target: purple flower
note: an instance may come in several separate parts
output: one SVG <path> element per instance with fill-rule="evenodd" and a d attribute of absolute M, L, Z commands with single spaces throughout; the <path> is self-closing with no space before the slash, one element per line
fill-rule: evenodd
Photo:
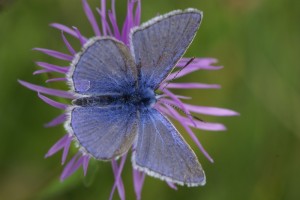
<path fill-rule="evenodd" d="M 179 83 L 173 82 L 178 78 L 200 70 L 218 70 L 222 68 L 221 66 L 213 66 L 217 61 L 211 58 L 197 58 L 193 59 L 187 58 L 182 58 L 177 65 L 175 69 L 160 86 L 161 97 L 155 106 L 162 113 L 179 122 L 206 157 L 213 163 L 213 160 L 203 147 L 191 128 L 213 131 L 222 131 L 226 129 L 223 124 L 206 122 L 195 120 L 191 113 L 197 113 L 206 115 L 223 116 L 233 116 L 239 114 L 227 109 L 212 107 L 198 106 L 185 103 L 182 101 L 190 99 L 190 97 L 180 96 L 173 93 L 171 89 L 217 89 L 221 86 L 214 84 L 192 83 Z M 136 26 L 140 25 L 141 7 L 141 0 L 128 0 L 127 10 L 127 14 L 122 27 L 118 27 L 115 8 L 115 0 L 111 0 L 111 10 L 107 10 L 107 0 L 101 0 L 101 9 L 97 8 L 97 16 L 95 16 L 86 0 L 82 0 L 84 11 L 96 36 L 112 36 L 129 46 L 129 34 L 131 29 Z M 89 40 L 75 27 L 71 28 L 61 24 L 55 23 L 50 25 L 62 32 L 62 39 L 70 53 L 63 53 L 53 50 L 38 48 L 33 49 L 55 58 L 71 63 L 77 53 L 68 40 L 65 34 L 77 38 L 82 46 Z M 55 101 L 45 96 L 46 95 L 54 96 L 69 99 L 75 98 L 71 92 L 35 85 L 24 81 L 18 81 L 24 86 L 37 92 L 39 97 L 46 103 L 54 107 L 66 111 L 69 105 Z M 61 175 L 61 180 L 65 179 L 71 175 L 82 166 L 85 175 L 87 172 L 90 157 L 79 151 L 67 162 Z M 34 72 L 33 74 L 52 73 L 60 74 L 60 76 L 46 80 L 46 83 L 62 81 L 67 82 L 66 74 L 69 70 L 69 64 L 66 66 L 56 66 L 58 65 L 42 62 L 35 62 L 41 69 Z M 125 194 L 124 185 L 121 176 L 127 154 L 121 157 L 119 164 L 116 160 L 111 161 L 113 172 L 115 177 L 115 181 L 110 198 L 111 199 L 116 188 L 121 199 L 125 199 Z M 64 166 L 73 139 L 71 134 L 67 133 L 50 148 L 45 157 L 51 156 L 63 149 L 62 162 Z M 134 187 L 137 199 L 141 199 L 141 193 L 145 177 L 145 174 L 133 169 L 133 173 Z M 63 113 L 45 125 L 51 127 L 63 124 L 66 120 L 66 115 L 64 111 Z M 172 183 L 167 183 L 171 188 L 176 189 L 176 186 Z M 96 20 L 96 17 L 101 19 L 100 27 Z M 181 110 L 183 114 L 177 111 Z"/>

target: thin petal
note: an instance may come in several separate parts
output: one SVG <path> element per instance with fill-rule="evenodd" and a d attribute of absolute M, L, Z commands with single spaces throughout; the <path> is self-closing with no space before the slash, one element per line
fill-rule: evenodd
<path fill-rule="evenodd" d="M 203 130 L 212 131 L 224 131 L 228 129 L 222 124 L 218 123 L 203 122 L 199 121 L 195 121 L 195 124 L 191 123 L 188 118 L 182 117 L 181 119 L 183 122 L 184 120 L 186 124 L 192 127 Z"/>
<path fill-rule="evenodd" d="M 160 95 L 157 95 L 157 97 L 158 101 L 163 100 L 164 100 L 169 97 L 168 95 L 164 94 Z M 180 95 L 174 95 L 179 99 L 186 99 L 189 100 L 193 98 L 191 97 Z"/>
<path fill-rule="evenodd" d="M 119 168 L 117 163 L 114 159 L 112 162 L 112 165 L 115 178 L 115 182 L 111 192 L 110 197 L 109 199 L 112 200 L 114 192 L 117 186 L 118 190 L 118 192 L 121 200 L 125 200 L 125 191 L 122 179 L 121 178 L 121 174 L 123 170 L 124 165 L 126 160 L 127 154 L 126 154 L 122 157 Z"/>
<path fill-rule="evenodd" d="M 188 104 L 184 104 L 185 107 L 192 112 L 208 115 L 219 116 L 236 116 L 240 114 L 236 112 L 228 109 L 214 107 L 198 106 Z"/>
<path fill-rule="evenodd" d="M 218 70 L 224 68 L 221 66 L 212 66 L 210 65 L 216 61 L 215 59 L 207 59 L 195 58 L 192 63 L 187 66 L 186 65 L 190 60 L 190 58 L 182 58 L 175 67 L 179 69 L 178 70 L 173 72 L 166 78 L 167 81 L 170 80 L 176 79 L 191 73 L 198 70 Z M 184 67 L 185 65 L 185 68 L 181 68 Z"/>
<path fill-rule="evenodd" d="M 167 181 L 168 186 L 173 189 L 176 190 L 178 189 L 174 183 L 170 182 Z"/>
<path fill-rule="evenodd" d="M 106 18 L 106 0 L 101 0 L 101 13 L 99 9 L 98 11 L 99 15 L 100 13 L 102 24 L 102 30 L 105 37 L 107 34 L 107 29 L 106 31 L 107 26 L 105 25 L 108 25 Z M 114 7 L 114 5 L 111 6 Z M 113 0 L 112 3 L 113 5 Z"/>
<path fill-rule="evenodd" d="M 193 112 L 201 114 L 217 116 L 235 116 L 240 114 L 236 112 L 228 109 L 213 107 L 201 106 L 197 106 L 189 104 L 183 103 L 184 107 L 188 110 L 192 112 Z M 176 106 L 177 105 L 175 101 L 169 99 L 163 98 L 159 99 L 160 102 Z"/>
<path fill-rule="evenodd" d="M 84 10 L 87 17 L 93 29 L 96 36 L 100 36 L 101 35 L 100 30 L 98 24 L 90 7 L 86 0 L 82 0 Z"/>
<path fill-rule="evenodd" d="M 69 134 L 68 137 L 68 138 L 65 145 L 63 153 L 62 158 L 61 164 L 63 165 L 65 163 L 70 147 L 71 142 L 72 140 L 72 136 L 71 138 Z"/>
<path fill-rule="evenodd" d="M 128 44 L 129 34 L 130 29 L 134 26 L 133 12 L 135 1 L 128 0 L 130 1 L 128 1 L 127 10 L 127 15 L 124 22 L 122 30 L 122 41 L 126 44 Z"/>
<path fill-rule="evenodd" d="M 127 31 L 128 33 L 128 28 L 129 24 L 128 26 L 128 21 L 125 21 L 123 25 L 122 34 L 121 39 L 122 37 L 122 42 L 123 40 L 125 44 L 128 45 L 128 36 Z"/>
<path fill-rule="evenodd" d="M 141 0 L 137 0 L 137 6 L 135 16 L 135 26 L 139 26 L 140 25 L 141 13 Z"/>
<path fill-rule="evenodd" d="M 217 89 L 221 88 L 220 85 L 216 84 L 211 84 L 195 83 L 168 83 L 164 84 L 160 87 L 164 87 L 165 84 L 167 88 L 180 89 Z"/>
<path fill-rule="evenodd" d="M 51 121 L 44 125 L 46 128 L 47 126 L 47 128 L 56 126 L 65 122 L 67 118 L 66 114 L 63 114 L 59 115 L 59 116 L 55 118 Z"/>
<path fill-rule="evenodd" d="M 80 153 L 77 153 L 68 163 L 64 169 L 62 173 L 60 178 L 62 182 L 64 180 L 71 175 L 79 168 L 82 163 L 80 163 L 81 159 L 80 161 L 81 158 L 78 159 L 78 158 L 80 155 Z"/>
<path fill-rule="evenodd" d="M 18 80 L 19 83 L 24 86 L 31 90 L 45 94 L 61 97 L 71 99 L 72 99 L 75 97 L 70 93 L 62 90 L 52 89 L 40 86 L 33 84 L 20 80 Z"/>
<path fill-rule="evenodd" d="M 218 60 L 214 58 L 195 58 L 192 63 L 193 64 L 195 64 L 202 65 L 202 66 L 214 64 L 218 62 Z M 187 62 L 189 62 L 191 58 L 187 58 L 183 57 L 185 58 L 181 58 L 177 64 L 177 66 L 178 66 L 182 67 L 185 66 Z"/>
<path fill-rule="evenodd" d="M 64 110 L 68 107 L 68 105 L 57 102 L 47 97 L 42 95 L 39 93 L 38 94 L 39 98 L 41 99 L 46 103 L 56 108 Z"/>
<path fill-rule="evenodd" d="M 46 83 L 53 82 L 66 81 L 67 81 L 67 78 L 51 78 L 53 79 L 49 79 L 45 81 Z"/>
<path fill-rule="evenodd" d="M 106 15 L 105 14 L 103 15 L 101 10 L 98 8 L 96 8 L 96 9 L 102 20 L 102 25 L 103 35 L 106 36 L 108 31 L 108 35 L 113 35 L 109 25 L 106 19 Z M 104 19 L 106 20 L 103 20 Z"/>
<path fill-rule="evenodd" d="M 69 71 L 69 68 L 67 67 L 62 67 L 55 65 L 43 62 L 36 62 L 37 65 L 51 71 L 60 73 L 65 74 Z"/>
<path fill-rule="evenodd" d="M 216 123 L 204 122 L 196 120 L 193 120 L 193 123 L 191 123 L 190 119 L 182 116 L 178 114 L 179 115 L 176 115 L 177 120 L 180 120 L 180 122 L 185 123 L 185 124 L 193 127 L 199 129 L 203 130 L 216 131 L 222 131 L 226 130 L 226 127 L 222 124 Z M 177 102 L 173 101 L 174 100 L 164 99 L 160 99 L 160 102 L 166 106 L 177 106 Z M 184 106 L 186 105 L 185 103 Z M 184 107 L 187 108 L 189 107 Z M 188 113 L 187 115 L 189 116 Z M 190 116 L 192 116 L 191 114 Z"/>
<path fill-rule="evenodd" d="M 41 48 L 34 48 L 33 50 L 39 51 L 50 56 L 63 60 L 70 61 L 72 61 L 73 57 L 74 56 L 68 55 L 57 51 Z"/>
<path fill-rule="evenodd" d="M 114 37 L 119 40 L 121 40 L 121 37 L 119 29 L 117 23 L 116 19 L 114 15 L 110 10 L 108 13 L 108 14 L 110 21 L 111 22 L 114 33 Z"/>
<path fill-rule="evenodd" d="M 192 97 L 180 95 L 176 95 L 176 97 L 180 99 L 184 99 L 188 100 L 192 99 Z"/>
<path fill-rule="evenodd" d="M 179 98 L 170 91 L 168 89 L 164 89 L 163 92 L 171 98 L 173 99 L 173 100 L 176 104 L 176 106 L 180 107 L 186 114 L 187 112 L 187 115 L 191 122 L 196 126 L 196 125 L 192 117 L 191 116 L 190 112 L 184 107 L 184 105 Z"/>
<path fill-rule="evenodd" d="M 45 156 L 45 158 L 49 157 L 53 155 L 63 148 L 64 148 L 64 147 L 66 144 L 68 137 L 67 133 L 65 136 L 64 136 L 51 147 Z"/>
<path fill-rule="evenodd" d="M 53 23 L 49 25 L 52 27 L 58 29 L 71 35 L 75 37 L 75 38 L 79 38 L 78 37 L 75 31 L 72 29 L 64 25 L 57 23 Z"/>
<path fill-rule="evenodd" d="M 83 166 L 84 176 L 86 176 L 89 162 L 90 158 L 89 156 L 85 155 L 83 161 Z"/>
<path fill-rule="evenodd" d="M 73 27 L 73 28 L 75 31 L 82 46 L 84 46 L 84 45 L 87 41 L 88 40 L 84 38 L 81 33 L 77 27 Z"/>
<path fill-rule="evenodd" d="M 63 30 L 62 33 L 61 32 L 63 40 L 66 46 L 71 54 L 74 55 L 76 54 L 76 52 L 69 42 L 65 36 Z"/>
<path fill-rule="evenodd" d="M 141 200 L 141 194 L 145 178 L 145 173 L 140 172 L 137 170 L 133 169 L 133 176 L 134 188 L 136 196 L 136 198 L 137 200 Z"/>
<path fill-rule="evenodd" d="M 43 69 L 41 70 L 37 70 L 33 72 L 33 75 L 36 75 L 44 73 L 49 73 L 53 71 L 49 70 Z"/>

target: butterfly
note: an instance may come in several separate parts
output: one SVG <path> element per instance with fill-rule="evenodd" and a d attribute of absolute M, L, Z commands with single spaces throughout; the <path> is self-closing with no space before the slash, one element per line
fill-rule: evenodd
<path fill-rule="evenodd" d="M 71 65 L 71 69 L 68 74 L 68 81 L 72 91 L 76 97 L 68 111 L 69 118 L 65 125 L 66 128 L 78 142 L 82 152 L 98 160 L 109 160 L 116 159 L 126 153 L 133 145 L 132 162 L 134 168 L 154 177 L 181 185 L 194 186 L 204 185 L 206 180 L 204 172 L 195 154 L 171 122 L 160 112 L 154 107 L 159 97 L 155 92 L 183 55 L 194 38 L 202 20 L 202 12 L 195 9 L 188 9 L 183 11 L 177 10 L 154 18 L 138 27 L 132 29 L 130 35 L 130 43 L 128 48 L 124 43 L 111 37 L 96 37 L 91 39 L 84 45 L 83 49 L 75 58 Z"/>

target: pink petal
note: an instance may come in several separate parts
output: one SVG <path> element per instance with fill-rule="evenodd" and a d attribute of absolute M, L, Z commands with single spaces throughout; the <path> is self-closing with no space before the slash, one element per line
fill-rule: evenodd
<path fill-rule="evenodd" d="M 103 35 L 106 36 L 107 34 L 107 29 L 106 31 L 107 26 L 105 26 L 109 24 L 107 24 L 106 15 L 106 0 L 101 0 L 101 12 L 99 9 L 98 12 L 99 13 L 101 17 L 102 25 Z M 113 9 L 115 5 L 114 2 L 115 1 L 112 1 L 112 5 Z"/>
<path fill-rule="evenodd" d="M 171 98 L 173 99 L 173 101 L 177 104 L 175 105 L 182 109 L 186 114 L 187 112 L 187 115 L 191 122 L 195 124 L 196 125 L 192 117 L 191 116 L 190 112 L 184 107 L 184 105 L 179 98 L 170 91 L 168 89 L 164 89 L 163 92 Z"/>
<path fill-rule="evenodd" d="M 217 89 L 221 88 L 220 85 L 216 84 L 210 84 L 194 83 L 167 83 L 163 85 L 160 87 L 164 87 L 162 86 L 167 85 L 166 87 L 168 88 L 179 89 Z"/>
<path fill-rule="evenodd" d="M 44 87 L 33 84 L 20 80 L 18 80 L 19 83 L 27 88 L 40 93 L 56 96 L 64 98 L 72 99 L 75 97 L 72 94 L 66 91 L 54 89 Z"/>
<path fill-rule="evenodd" d="M 189 119 L 184 117 L 180 120 L 185 121 L 186 124 L 192 127 L 203 130 L 212 131 L 224 131 L 228 129 L 222 124 L 218 123 L 203 122 L 199 121 L 195 121 L 195 124 L 191 123 Z"/>
<path fill-rule="evenodd" d="M 59 115 L 59 116 L 55 118 L 51 121 L 44 125 L 46 128 L 47 126 L 47 128 L 56 126 L 65 122 L 67 118 L 66 115 L 67 114 L 63 114 Z"/>
<path fill-rule="evenodd" d="M 69 71 L 69 68 L 67 67 L 62 67 L 55 65 L 43 62 L 36 62 L 37 65 L 51 71 L 60 73 L 65 74 Z"/>
<path fill-rule="evenodd" d="M 102 25 L 103 35 L 106 36 L 108 31 L 108 35 L 113 35 L 109 25 L 106 19 L 106 15 L 101 13 L 103 12 L 98 8 L 96 8 L 96 9 L 102 20 Z M 103 20 L 104 19 L 106 20 Z"/>
<path fill-rule="evenodd" d="M 210 65 L 218 62 L 218 60 L 214 58 L 195 58 L 192 63 L 192 64 L 196 64 L 205 66 L 206 65 Z M 191 58 L 187 58 L 183 57 L 185 58 L 181 58 L 177 64 L 177 66 L 178 66 L 182 67 L 186 65 L 186 63 L 190 61 Z"/>
<path fill-rule="evenodd" d="M 66 81 L 67 81 L 67 78 L 51 78 L 53 79 L 49 79 L 45 81 L 46 83 L 53 82 Z"/>
<path fill-rule="evenodd" d="M 62 37 L 65 44 L 71 54 L 74 55 L 76 54 L 76 52 L 69 42 L 66 38 L 63 31 L 62 32 Z"/>
<path fill-rule="evenodd" d="M 141 194 L 145 178 L 145 173 L 140 172 L 137 170 L 133 169 L 133 176 L 134 188 L 136 196 L 136 198 L 137 200 L 141 200 Z"/>
<path fill-rule="evenodd" d="M 87 17 L 93 29 L 96 36 L 100 36 L 101 35 L 100 30 L 98 24 L 90 7 L 86 0 L 82 0 L 84 10 Z"/>
<path fill-rule="evenodd" d="M 219 116 L 236 116 L 240 114 L 236 112 L 228 109 L 214 107 L 198 106 L 188 104 L 184 104 L 185 107 L 192 112 L 208 115 Z"/>
<path fill-rule="evenodd" d="M 83 47 L 84 45 L 87 41 L 88 40 L 84 38 L 81 33 L 77 27 L 73 27 L 73 28 L 75 31 L 80 42 Z"/>
<path fill-rule="evenodd" d="M 129 33 L 130 29 L 134 26 L 133 11 L 134 6 L 135 2 L 136 1 L 129 1 L 131 0 L 128 1 L 127 10 L 127 15 L 124 22 L 122 30 L 122 41 L 126 44 L 130 43 L 129 42 Z"/>
<path fill-rule="evenodd" d="M 218 70 L 224 68 L 221 66 L 217 66 L 201 65 L 195 64 L 191 64 L 186 67 L 187 68 L 182 69 L 178 69 L 181 71 L 175 71 L 170 74 L 166 79 L 166 81 L 167 81 L 179 78 L 191 73 L 195 71 L 202 70 Z"/>
<path fill-rule="evenodd" d="M 66 142 L 63 152 L 61 164 L 63 165 L 65 163 L 69 150 L 72 139 L 72 136 L 71 138 L 69 134 L 68 139 Z"/>
<path fill-rule="evenodd" d="M 192 99 L 192 97 L 180 95 L 176 95 L 176 97 L 180 99 L 184 99 L 188 100 Z"/>
<path fill-rule="evenodd" d="M 169 187 L 175 190 L 179 190 L 178 189 L 174 183 L 166 181 L 168 182 L 165 183 L 167 183 Z"/>
<path fill-rule="evenodd" d="M 68 55 L 57 51 L 41 48 L 34 48 L 33 50 L 39 51 L 43 53 L 53 57 L 56 58 L 63 60 L 70 61 L 72 61 L 73 57 L 73 56 Z"/>
<path fill-rule="evenodd" d="M 53 72 L 51 70 L 41 69 L 43 70 L 38 70 L 33 72 L 33 75 L 35 75 L 39 74 Z"/>
<path fill-rule="evenodd" d="M 52 27 L 58 29 L 71 35 L 77 38 L 78 38 L 78 37 L 75 31 L 68 27 L 64 25 L 57 23 L 53 23 L 49 25 Z"/>
<path fill-rule="evenodd" d="M 119 168 L 118 165 L 116 161 L 114 160 L 112 161 L 112 165 L 115 178 L 115 182 L 111 192 L 109 200 L 112 200 L 114 192 L 117 186 L 118 190 L 118 192 L 121 199 L 121 200 L 125 200 L 125 191 L 122 179 L 121 178 L 121 174 L 126 160 L 127 154 L 126 154 L 122 157 L 121 162 Z"/>
<path fill-rule="evenodd" d="M 60 178 L 62 182 L 64 180 L 75 172 L 79 167 L 81 163 L 79 162 L 81 158 L 77 159 L 80 155 L 80 153 L 77 153 L 68 163 L 64 169 L 62 173 Z"/>
<path fill-rule="evenodd" d="M 110 10 L 108 13 L 109 18 L 113 28 L 114 33 L 114 37 L 118 40 L 121 40 L 121 37 L 119 29 L 117 23 L 116 19 L 114 15 Z"/>
<path fill-rule="evenodd" d="M 226 128 L 223 124 L 215 123 L 204 122 L 197 120 L 193 120 L 193 122 L 191 122 L 189 118 L 184 117 L 178 114 L 179 115 L 176 115 L 177 120 L 180 120 L 181 122 L 198 129 L 204 130 L 215 131 L 222 131 L 226 130 Z M 169 107 L 170 106 L 177 106 L 177 104 L 175 101 L 167 99 L 160 99 L 160 102 L 164 105 Z M 188 115 L 187 113 L 187 115 L 192 117 L 192 115 Z M 178 113 L 177 110 L 176 113 Z M 186 105 L 185 103 L 184 105 Z"/>
<path fill-rule="evenodd" d="M 139 26 L 140 25 L 141 13 L 141 0 L 137 0 L 137 6 L 135 16 L 135 26 Z"/>
<path fill-rule="evenodd" d="M 90 158 L 89 156 L 85 155 L 83 161 L 83 166 L 84 176 L 86 176 L 89 162 Z"/>
<path fill-rule="evenodd" d="M 68 107 L 68 105 L 57 102 L 47 97 L 42 95 L 39 93 L 38 94 L 39 98 L 41 99 L 46 103 L 56 108 L 64 110 Z"/>
<path fill-rule="evenodd" d="M 45 156 L 45 158 L 49 157 L 53 155 L 63 148 L 66 144 L 68 138 L 68 134 L 67 134 L 64 136 L 51 147 Z"/>

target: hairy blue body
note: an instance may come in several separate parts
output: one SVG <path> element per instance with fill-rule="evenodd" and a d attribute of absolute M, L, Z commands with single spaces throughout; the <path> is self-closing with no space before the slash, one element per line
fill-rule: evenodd
<path fill-rule="evenodd" d="M 107 95 L 84 97 L 76 99 L 72 102 L 75 105 L 85 107 L 100 107 L 112 105 L 130 105 L 135 106 L 141 109 L 145 108 L 149 108 L 154 106 L 157 100 L 156 99 L 155 94 L 153 90 L 149 88 L 143 88 L 143 87 L 131 93 L 119 95 Z"/>

